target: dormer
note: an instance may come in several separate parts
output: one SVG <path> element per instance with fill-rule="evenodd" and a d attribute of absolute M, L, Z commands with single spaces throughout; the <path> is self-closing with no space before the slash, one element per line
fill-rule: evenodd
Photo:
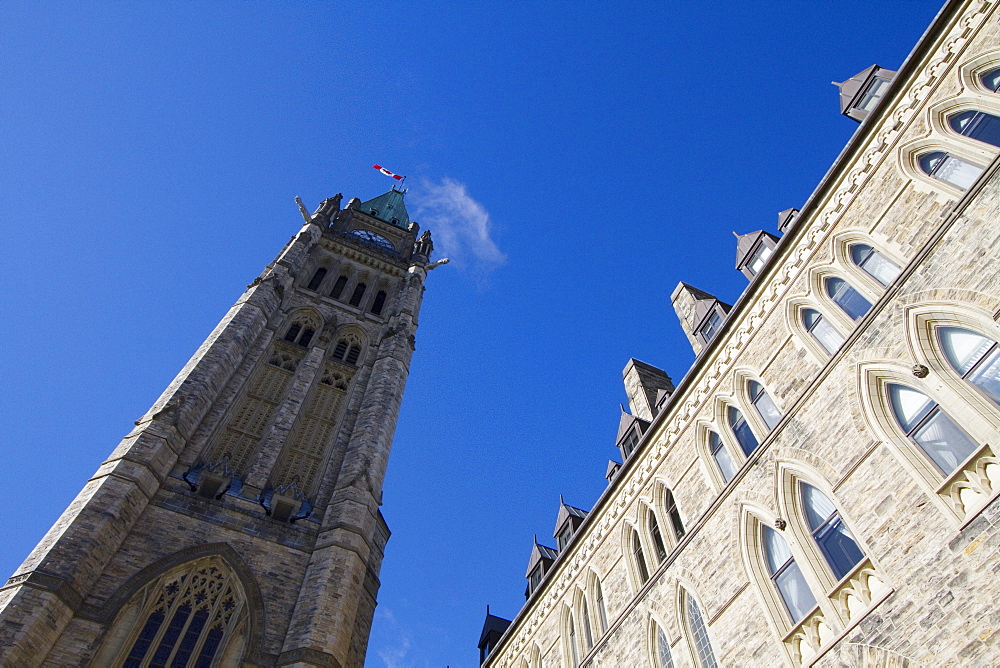
<path fill-rule="evenodd" d="M 651 422 L 629 414 L 622 406 L 622 413 L 616 443 L 624 462 L 628 459 L 638 446 L 644 434 Z"/>
<path fill-rule="evenodd" d="M 549 571 L 558 555 L 558 553 L 555 549 L 539 544 L 536 535 L 530 557 L 526 577 L 528 581 L 525 593 L 525 599 L 529 598 L 534 591 L 539 587 L 545 576 Z"/>
<path fill-rule="evenodd" d="M 758 230 L 747 234 L 737 235 L 736 269 L 742 273 L 748 280 L 752 280 L 755 276 L 761 272 L 777 246 L 778 238 L 762 230 Z"/>
<path fill-rule="evenodd" d="M 633 358 L 629 360 L 623 371 L 623 379 L 631 413 L 646 420 L 652 420 L 658 412 L 657 403 L 662 399 L 664 394 L 668 396 L 673 392 L 674 386 L 669 376 L 663 370 Z"/>
<path fill-rule="evenodd" d="M 878 66 L 873 65 L 842 83 L 832 82 L 840 88 L 840 108 L 842 114 L 860 123 L 866 119 L 886 93 L 896 72 Z"/>
<path fill-rule="evenodd" d="M 616 477 L 622 466 L 622 464 L 614 460 L 609 460 L 606 472 L 606 478 L 608 481 L 609 486 Z"/>
<path fill-rule="evenodd" d="M 700 353 L 705 346 L 716 336 L 732 306 L 722 302 L 714 296 L 682 282 L 672 292 L 671 301 L 683 329 L 696 354 Z"/>
<path fill-rule="evenodd" d="M 566 549 L 577 530 L 587 516 L 588 512 L 579 508 L 573 507 L 565 503 L 561 494 L 560 497 L 560 505 L 555 528 L 553 535 L 557 542 L 557 548 L 560 553 Z"/>
<path fill-rule="evenodd" d="M 486 617 L 478 646 L 480 651 L 480 666 L 484 663 L 510 625 L 511 621 L 491 614 L 488 605 L 487 610 Z"/>
<path fill-rule="evenodd" d="M 789 208 L 778 213 L 778 221 L 777 228 L 780 233 L 783 234 L 787 233 L 792 227 L 799 213 L 799 209 L 795 208 Z"/>

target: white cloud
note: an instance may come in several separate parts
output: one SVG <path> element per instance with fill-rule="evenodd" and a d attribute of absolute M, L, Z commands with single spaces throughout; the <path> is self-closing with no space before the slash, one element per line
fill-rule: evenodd
<path fill-rule="evenodd" d="M 379 606 L 376 610 L 376 614 L 387 621 L 387 632 L 383 633 L 383 644 L 375 651 L 386 668 L 403 668 L 411 664 L 404 663 L 410 650 L 411 640 L 408 633 L 404 632 L 394 615 L 389 609 Z M 386 637 L 390 637 L 393 642 L 385 643 Z"/>
<path fill-rule="evenodd" d="M 445 176 L 437 183 L 425 180 L 410 195 L 415 205 L 415 218 L 423 228 L 431 230 L 435 247 L 435 258 L 449 257 L 457 268 L 471 272 L 479 282 L 485 279 L 489 273 L 506 263 L 506 256 L 498 247 L 491 237 L 491 225 L 489 213 L 481 204 L 469 195 L 465 185 Z"/>

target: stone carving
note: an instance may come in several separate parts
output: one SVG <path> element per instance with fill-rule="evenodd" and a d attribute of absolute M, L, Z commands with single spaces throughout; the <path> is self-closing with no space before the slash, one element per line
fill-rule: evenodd
<path fill-rule="evenodd" d="M 296 196 L 295 201 L 297 205 L 303 218 L 307 223 L 312 222 L 312 218 L 307 209 L 304 205 L 300 197 Z"/>
<path fill-rule="evenodd" d="M 324 199 L 320 204 L 312 216 L 312 220 L 319 219 L 328 224 L 331 219 L 339 212 L 342 194 L 338 192 L 335 196 Z"/>

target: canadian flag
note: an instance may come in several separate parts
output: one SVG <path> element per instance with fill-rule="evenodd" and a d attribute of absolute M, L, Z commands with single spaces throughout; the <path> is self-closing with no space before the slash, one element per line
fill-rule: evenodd
<path fill-rule="evenodd" d="M 372 167 L 378 170 L 383 174 L 391 177 L 397 180 L 401 180 L 405 178 L 405 177 L 394 173 L 377 164 Z"/>

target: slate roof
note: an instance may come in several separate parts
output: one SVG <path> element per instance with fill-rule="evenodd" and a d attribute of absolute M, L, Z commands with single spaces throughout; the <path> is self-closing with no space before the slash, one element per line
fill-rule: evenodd
<path fill-rule="evenodd" d="M 554 533 L 552 534 L 557 535 L 559 531 L 570 516 L 585 519 L 589 512 L 566 504 L 560 495 L 560 506 L 557 517 Z"/>

